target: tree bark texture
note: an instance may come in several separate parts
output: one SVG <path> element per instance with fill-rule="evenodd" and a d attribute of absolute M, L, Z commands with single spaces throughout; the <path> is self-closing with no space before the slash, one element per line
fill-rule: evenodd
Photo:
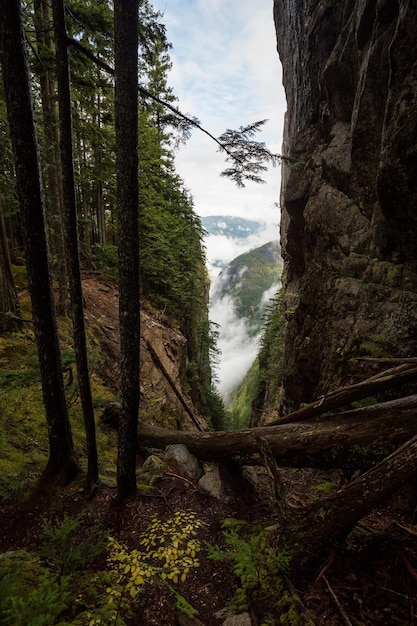
<path fill-rule="evenodd" d="M 45 481 L 58 475 L 63 481 L 70 480 L 79 469 L 74 457 L 73 445 L 64 392 L 62 369 L 52 288 L 39 157 L 30 87 L 20 0 L 0 0 L 0 28 L 1 38 L 0 51 L 6 102 L 15 164 L 17 188 L 21 213 L 25 231 L 25 247 L 34 326 L 40 365 L 43 394 L 49 437 L 49 459 L 44 474 Z"/>
<path fill-rule="evenodd" d="M 42 105 L 43 126 L 48 156 L 45 165 L 45 181 L 46 185 L 45 204 L 46 215 L 52 232 L 52 251 L 56 258 L 59 299 L 57 306 L 58 313 L 62 315 L 68 314 L 68 296 L 66 258 L 63 223 L 64 219 L 63 213 L 62 182 L 59 148 L 58 120 L 56 106 L 56 88 L 51 68 L 43 65 L 40 69 L 40 90 Z M 45 56 L 44 50 L 48 50 L 52 59 L 54 54 L 53 41 L 51 33 L 51 16 L 49 4 L 43 0 L 34 0 L 34 7 L 35 15 L 34 20 L 38 53 L 41 58 Z"/>
<path fill-rule="evenodd" d="M 138 179 L 138 0 L 115 0 L 114 5 L 115 94 L 116 163 L 119 277 L 119 302 L 121 357 L 121 410 L 119 424 L 118 463 L 117 472 L 118 499 L 123 500 L 136 492 L 136 445 L 139 404 L 139 356 L 140 334 L 139 270 Z"/>
<path fill-rule="evenodd" d="M 89 376 L 89 372 L 85 329 L 81 274 L 79 256 L 77 214 L 73 157 L 71 100 L 69 67 L 64 5 L 63 0 L 53 0 L 52 4 L 56 54 L 60 134 L 60 147 L 65 224 L 65 239 L 69 277 L 74 344 L 79 388 L 84 418 L 87 443 L 88 462 L 87 481 L 88 488 L 92 490 L 98 481 L 98 462 L 94 413 Z"/>

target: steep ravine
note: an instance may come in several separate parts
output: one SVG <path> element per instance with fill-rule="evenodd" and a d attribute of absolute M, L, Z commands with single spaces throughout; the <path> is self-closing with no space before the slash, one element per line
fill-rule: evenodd
<path fill-rule="evenodd" d="M 274 7 L 278 51 L 282 62 L 287 104 L 283 151 L 292 160 L 283 167 L 281 239 L 284 258 L 287 325 L 282 410 L 286 412 L 340 384 L 367 374 L 368 361 L 352 360 L 356 357 L 397 358 L 417 355 L 417 53 L 415 41 L 417 26 L 417 4 L 412 0 L 275 0 Z"/>

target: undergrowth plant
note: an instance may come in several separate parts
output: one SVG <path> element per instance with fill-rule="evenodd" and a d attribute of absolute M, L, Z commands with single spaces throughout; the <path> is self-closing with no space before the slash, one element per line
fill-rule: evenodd
<path fill-rule="evenodd" d="M 108 606 L 105 590 L 108 583 L 108 572 L 94 572 L 90 570 L 91 561 L 105 549 L 107 540 L 107 533 L 95 525 L 86 525 L 84 519 L 80 516 L 76 518 L 65 517 L 61 523 L 45 522 L 43 528 L 44 533 L 42 544 L 38 550 L 31 553 L 23 550 L 13 551 L 0 555 L 0 624 L 7 626 L 63 626 L 67 624 L 82 626 L 97 624 L 112 624 L 115 620 L 115 610 Z"/>
<path fill-rule="evenodd" d="M 245 521 L 229 518 L 222 523 L 225 548 L 209 544 L 208 549 L 209 558 L 218 562 L 231 563 L 233 571 L 239 581 L 239 586 L 230 602 L 231 611 L 246 610 L 255 602 L 263 608 L 265 614 L 263 626 L 271 626 L 278 624 L 288 626 L 304 626 L 312 623 L 307 615 L 300 608 L 300 603 L 297 597 L 286 590 L 286 576 L 290 563 L 290 556 L 285 547 L 278 546 L 276 537 L 258 523 L 251 524 Z"/>
<path fill-rule="evenodd" d="M 179 592 L 174 585 L 185 581 L 190 571 L 199 567 L 198 555 L 202 547 L 197 537 L 197 531 L 206 524 L 191 511 L 177 511 L 174 516 L 164 521 L 154 515 L 146 530 L 141 534 L 139 542 L 141 550 L 135 549 L 131 551 L 114 539 L 109 539 L 110 554 L 109 562 L 116 576 L 115 584 L 107 589 L 109 596 L 109 601 L 117 604 L 119 613 L 128 600 L 137 599 L 139 594 L 149 585 L 164 586 L 175 598 L 177 608 L 190 617 L 198 613 Z"/>
<path fill-rule="evenodd" d="M 9 626 L 52 626 L 57 623 L 60 614 L 67 610 L 70 605 L 71 594 L 69 577 L 64 577 L 58 582 L 57 578 L 53 576 L 49 570 L 42 568 L 38 560 L 28 553 L 23 551 L 17 555 L 19 563 L 14 559 L 5 561 L 4 565 L 12 565 L 15 569 L 13 574 L 0 574 L 0 623 Z"/>
<path fill-rule="evenodd" d="M 61 523 L 57 523 L 49 520 L 45 520 L 42 527 L 43 533 L 43 540 L 37 552 L 40 557 L 48 566 L 49 570 L 57 576 L 59 581 L 65 576 L 87 569 L 95 557 L 105 550 L 108 533 L 96 525 L 86 523 L 82 515 L 72 518 L 66 515 Z"/>
<path fill-rule="evenodd" d="M 283 576 L 289 568 L 289 555 L 285 549 L 279 550 L 271 545 L 270 534 L 258 524 L 250 524 L 245 521 L 227 518 L 222 525 L 226 548 L 208 545 L 208 557 L 216 561 L 232 563 L 233 572 L 240 581 L 240 585 L 231 601 L 232 606 L 238 609 L 247 609 L 253 600 L 270 600 L 280 594 L 283 589 Z"/>

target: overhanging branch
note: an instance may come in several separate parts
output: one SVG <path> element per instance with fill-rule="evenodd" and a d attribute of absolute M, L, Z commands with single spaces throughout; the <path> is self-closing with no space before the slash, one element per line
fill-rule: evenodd
<path fill-rule="evenodd" d="M 156 96 L 144 87 L 139 85 L 138 90 L 143 97 L 148 98 L 168 109 L 188 124 L 204 133 L 218 145 L 219 151 L 227 153 L 227 160 L 232 162 L 233 166 L 223 171 L 220 175 L 230 178 L 240 187 L 244 187 L 244 181 L 250 180 L 259 183 L 266 182 L 258 175 L 267 169 L 265 163 L 270 163 L 274 166 L 284 158 L 280 155 L 271 153 L 263 142 L 254 141 L 252 137 L 258 132 L 267 120 L 258 121 L 245 127 L 241 127 L 237 130 L 227 130 L 219 139 L 204 128 L 196 117 L 191 117 L 183 113 L 176 107 Z M 68 36 L 68 45 L 78 50 L 99 67 L 114 77 L 114 69 L 104 61 L 100 59 L 78 41 Z M 286 161 L 290 161 L 285 157 Z"/>

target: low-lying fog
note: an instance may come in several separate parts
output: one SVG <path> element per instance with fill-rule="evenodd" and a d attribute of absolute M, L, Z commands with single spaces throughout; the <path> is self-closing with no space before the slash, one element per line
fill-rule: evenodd
<path fill-rule="evenodd" d="M 221 265 L 226 265 L 241 254 L 277 238 L 277 228 L 269 225 L 264 229 L 244 239 L 229 238 L 223 235 L 208 235 L 205 241 L 207 258 L 211 280 L 210 301 L 210 320 L 219 326 L 218 330 L 219 334 L 217 345 L 220 352 L 216 373 L 218 381 L 217 388 L 227 407 L 231 400 L 232 395 L 247 373 L 256 357 L 259 347 L 259 340 L 260 334 L 254 336 L 250 331 L 250 323 L 248 319 L 239 317 L 236 313 L 233 300 L 229 295 L 220 296 L 219 274 L 222 269 Z M 275 295 L 279 287 L 279 282 L 265 292 L 261 302 L 266 306 Z"/>

